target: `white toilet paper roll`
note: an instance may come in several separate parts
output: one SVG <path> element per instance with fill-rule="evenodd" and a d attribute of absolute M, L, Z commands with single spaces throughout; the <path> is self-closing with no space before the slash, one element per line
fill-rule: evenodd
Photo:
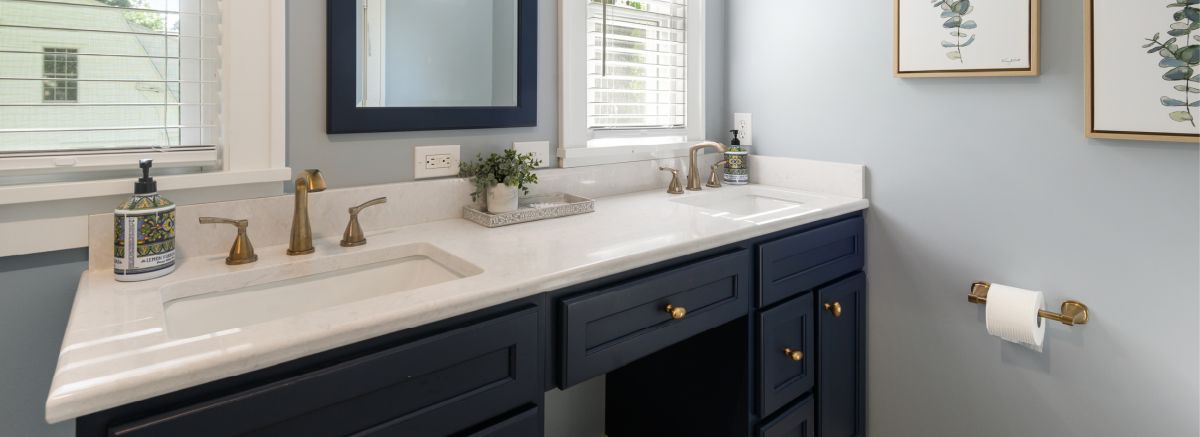
<path fill-rule="evenodd" d="M 1041 353 L 1045 332 L 1045 325 L 1038 315 L 1038 310 L 1043 309 L 1044 297 L 1042 292 L 1029 290 L 997 284 L 992 284 L 988 290 L 986 308 L 986 324 L 988 333 L 1008 341 L 1021 344 Z"/>

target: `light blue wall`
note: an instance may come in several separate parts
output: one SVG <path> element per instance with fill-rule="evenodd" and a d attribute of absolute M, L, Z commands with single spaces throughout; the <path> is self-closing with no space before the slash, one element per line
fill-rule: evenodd
<path fill-rule="evenodd" d="M 871 210 L 868 214 L 869 329 L 869 429 L 871 435 L 893 437 L 970 436 L 1196 436 L 1200 402 L 1197 378 L 1199 325 L 1197 276 L 1200 263 L 1200 157 L 1197 144 L 1087 140 L 1083 135 L 1083 1 L 1042 1 L 1043 75 L 1036 78 L 893 79 L 891 2 L 848 3 L 746 0 L 729 9 L 730 111 L 753 113 L 755 153 L 866 164 L 869 168 Z M 966 302 L 969 283 L 977 278 L 1046 291 L 1049 305 L 1074 297 L 1092 306 L 1094 320 L 1083 327 L 1048 326 L 1045 353 L 1038 354 L 985 335 L 983 308 Z"/>
<path fill-rule="evenodd" d="M 86 268 L 86 250 L 79 249 L 27 256 L 0 257 L 0 436 L 74 436 L 74 422 L 68 422 L 51 426 L 44 422 L 44 407 L 79 276 Z"/>

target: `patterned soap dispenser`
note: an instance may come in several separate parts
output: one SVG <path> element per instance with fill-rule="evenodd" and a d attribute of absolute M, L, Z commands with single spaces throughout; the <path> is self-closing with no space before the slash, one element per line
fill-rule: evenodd
<path fill-rule="evenodd" d="M 749 151 L 741 145 L 738 136 L 739 130 L 731 130 L 733 137 L 725 154 L 726 161 L 724 175 L 724 183 L 731 185 L 744 185 L 749 183 L 748 157 Z"/>
<path fill-rule="evenodd" d="M 114 274 L 117 281 L 141 281 L 160 277 L 175 271 L 175 204 L 157 193 L 156 181 L 148 175 L 153 161 L 145 158 L 139 162 L 142 173 L 142 177 L 136 181 L 134 195 L 118 207 L 114 212 L 114 229 L 115 233 L 114 248 Z"/>

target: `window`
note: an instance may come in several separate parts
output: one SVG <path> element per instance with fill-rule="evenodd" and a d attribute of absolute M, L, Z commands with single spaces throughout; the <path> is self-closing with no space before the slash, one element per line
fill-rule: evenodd
<path fill-rule="evenodd" d="M 588 89 L 587 120 L 589 129 L 678 128 L 686 126 L 687 69 L 686 0 L 654 1 L 619 0 L 589 0 L 587 26 L 587 85 Z"/>
<path fill-rule="evenodd" d="M 129 155 L 151 153 L 160 165 L 214 166 L 218 161 L 220 68 L 220 17 L 217 0 L 0 0 L 0 85 L 0 171 L 28 174 L 60 173 L 65 169 L 104 170 L 114 168 L 131 168 Z M 9 177 L 5 180 L 21 183 L 24 179 Z"/>
<path fill-rule="evenodd" d="M 690 142 L 702 140 L 704 131 L 703 81 L 704 23 L 704 0 L 570 0 L 564 2 L 560 35 L 562 91 L 562 135 L 559 155 L 564 166 L 584 165 L 680 156 Z"/>
<path fill-rule="evenodd" d="M 139 159 L 154 158 L 159 189 L 183 204 L 279 195 L 292 173 L 285 163 L 286 113 L 286 0 L 0 0 L 0 242 L 0 257 L 87 246 L 86 216 L 111 211 L 111 198 L 129 195 Z"/>
<path fill-rule="evenodd" d="M 78 49 L 54 48 L 45 48 L 43 58 L 43 77 L 47 79 L 43 83 L 43 102 L 49 103 L 54 102 L 76 102 L 78 98 L 78 82 L 72 79 L 78 79 Z"/>

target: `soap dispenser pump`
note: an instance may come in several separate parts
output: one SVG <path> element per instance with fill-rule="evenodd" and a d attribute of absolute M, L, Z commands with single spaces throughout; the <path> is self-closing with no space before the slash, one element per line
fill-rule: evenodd
<path fill-rule="evenodd" d="M 749 153 L 747 149 L 741 145 L 738 136 L 739 131 L 735 129 L 730 131 L 733 135 L 730 145 L 725 153 L 725 170 L 723 179 L 726 184 L 735 185 L 744 185 L 749 183 L 748 155 Z"/>
<path fill-rule="evenodd" d="M 114 211 L 114 273 L 116 281 L 138 281 L 151 279 L 167 275 L 175 270 L 175 204 L 157 193 L 157 182 L 148 174 L 153 163 L 149 158 L 138 161 L 143 175 L 134 184 L 134 194 Z"/>

